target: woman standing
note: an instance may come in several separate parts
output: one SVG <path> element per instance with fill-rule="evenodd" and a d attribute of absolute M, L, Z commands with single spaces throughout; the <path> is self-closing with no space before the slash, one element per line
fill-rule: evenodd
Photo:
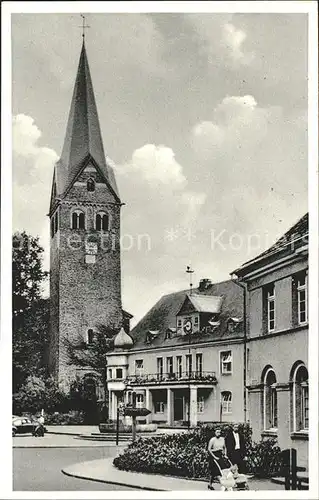
<path fill-rule="evenodd" d="M 212 484 L 215 477 L 221 476 L 221 469 L 223 469 L 223 462 L 226 455 L 225 440 L 221 435 L 221 429 L 217 426 L 214 431 L 216 435 L 211 438 L 208 444 L 208 456 L 210 477 L 210 481 L 208 487 L 211 490 L 215 490 Z"/>

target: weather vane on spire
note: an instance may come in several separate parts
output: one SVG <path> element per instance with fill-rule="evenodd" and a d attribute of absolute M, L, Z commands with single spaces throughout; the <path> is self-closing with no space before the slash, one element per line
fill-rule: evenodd
<path fill-rule="evenodd" d="M 83 30 L 82 35 L 83 41 L 85 38 L 85 29 L 90 28 L 90 26 L 86 24 L 85 23 L 85 16 L 81 14 L 80 14 L 82 18 L 83 22 L 82 20 L 82 26 L 78 26 Z"/>

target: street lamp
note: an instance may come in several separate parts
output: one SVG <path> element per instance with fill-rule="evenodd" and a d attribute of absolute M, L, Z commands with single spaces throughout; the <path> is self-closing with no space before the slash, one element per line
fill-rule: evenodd
<path fill-rule="evenodd" d="M 188 329 L 189 351 L 189 365 L 188 369 L 189 383 L 189 395 L 188 416 L 188 430 L 190 430 L 191 424 L 191 373 L 192 365 L 191 348 L 191 344 L 192 324 Z M 190 295 L 192 295 L 192 274 L 194 273 L 194 269 L 193 271 L 190 266 L 187 266 L 186 271 L 187 274 L 189 274 L 190 284 L 189 282 L 190 288 Z"/>

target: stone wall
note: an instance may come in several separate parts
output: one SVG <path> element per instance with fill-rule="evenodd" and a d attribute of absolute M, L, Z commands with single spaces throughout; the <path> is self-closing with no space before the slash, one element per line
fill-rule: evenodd
<path fill-rule="evenodd" d="M 87 329 L 97 330 L 100 325 L 116 329 L 120 327 L 122 322 L 121 287 L 120 242 L 120 205 L 104 182 L 97 182 L 95 192 L 88 192 L 86 186 L 86 179 L 89 175 L 95 177 L 99 181 L 98 175 L 94 176 L 94 172 L 90 171 L 83 173 L 59 205 L 59 230 L 51 240 L 51 271 L 50 275 L 51 313 L 50 369 L 60 380 L 74 378 L 76 371 L 69 366 L 67 352 L 64 339 L 76 343 L 86 340 Z M 99 211 L 108 212 L 110 219 L 110 227 L 108 232 L 102 234 L 94 229 L 95 214 Z M 85 229 L 71 230 L 72 211 L 80 208 L 85 214 L 86 221 Z M 97 252 L 95 258 L 95 263 L 86 263 L 87 241 L 97 243 Z"/>

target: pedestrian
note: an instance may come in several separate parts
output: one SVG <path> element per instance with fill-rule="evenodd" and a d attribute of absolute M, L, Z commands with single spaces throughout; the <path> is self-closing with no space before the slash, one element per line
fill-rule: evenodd
<path fill-rule="evenodd" d="M 216 427 L 214 433 L 216 434 L 209 440 L 208 447 L 208 460 L 209 464 L 210 480 L 208 485 L 208 489 L 214 490 L 213 483 L 214 479 L 218 479 L 221 475 L 221 470 L 228 467 L 223 465 L 225 461 L 227 465 L 226 449 L 225 444 L 225 440 L 223 436 L 221 436 L 221 431 L 220 427 Z"/>
<path fill-rule="evenodd" d="M 239 428 L 238 424 L 236 424 L 230 427 L 229 431 L 226 436 L 225 442 L 227 455 L 232 463 L 237 465 L 239 473 L 244 473 L 244 464 L 245 446 L 244 439 L 243 435 L 239 432 Z"/>
<path fill-rule="evenodd" d="M 42 408 L 41 412 L 40 417 L 39 415 L 38 421 L 41 426 L 44 426 L 45 419 L 44 418 L 44 411 Z"/>

